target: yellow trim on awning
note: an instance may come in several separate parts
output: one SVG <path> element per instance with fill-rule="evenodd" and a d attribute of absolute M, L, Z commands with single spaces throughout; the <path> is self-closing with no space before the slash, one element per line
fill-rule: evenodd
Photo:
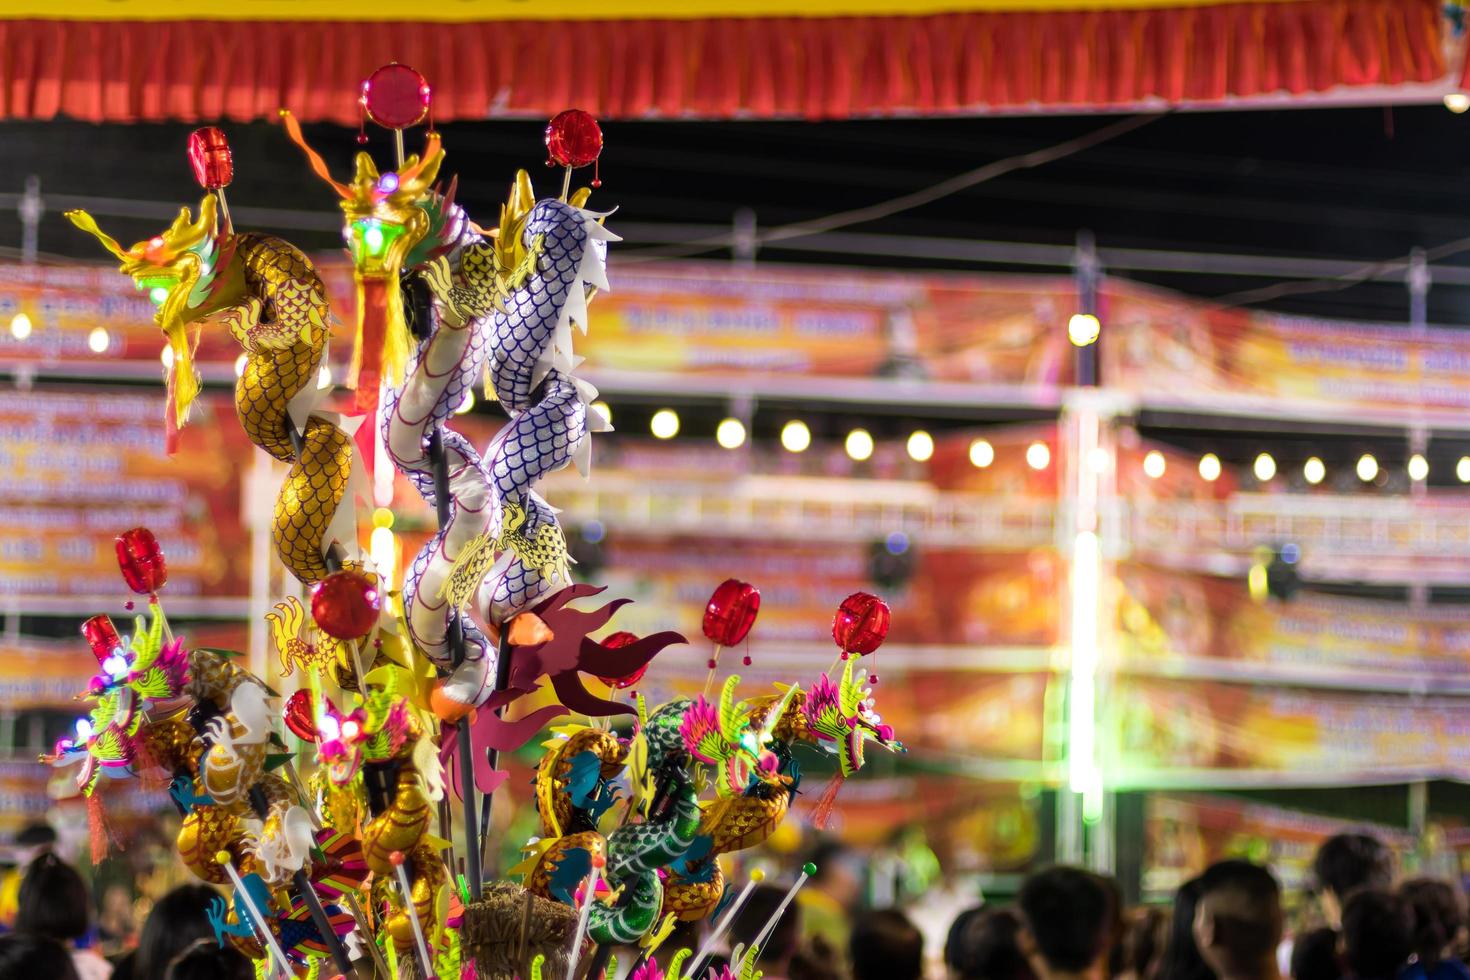
<path fill-rule="evenodd" d="M 397 21 L 460 23 L 505 20 L 603 20 L 873 16 L 925 16 L 944 13 L 1007 12 L 1051 12 L 1187 8 L 1222 5 L 1229 0 L 441 0 L 420 6 L 400 0 L 60 0 L 0 0 L 0 20 L 39 19 L 89 21 L 189 20 L 378 22 Z M 1259 4 L 1289 3 L 1301 0 L 1247 0 Z"/>

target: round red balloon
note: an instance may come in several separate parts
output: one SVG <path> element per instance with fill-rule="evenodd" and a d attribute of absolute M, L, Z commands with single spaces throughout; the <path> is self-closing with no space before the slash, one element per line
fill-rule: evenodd
<path fill-rule="evenodd" d="M 608 677 L 599 675 L 599 680 L 615 689 L 624 689 L 632 687 L 640 680 L 648 668 L 648 663 L 633 672 L 622 677 Z M 640 638 L 636 634 L 626 631 L 620 631 L 609 635 L 600 642 L 601 646 L 614 649 L 627 646 Z"/>
<path fill-rule="evenodd" d="M 599 125 L 592 115 L 580 109 L 569 109 L 558 114 L 549 121 L 545 133 L 545 140 L 551 160 L 562 166 L 581 167 L 594 163 L 598 158 L 603 147 L 603 136 Z"/>
<path fill-rule="evenodd" d="M 315 741 L 319 737 L 315 723 L 311 692 L 306 689 L 299 689 L 288 698 L 284 713 L 284 720 L 289 730 L 305 741 Z"/>
<path fill-rule="evenodd" d="M 145 527 L 137 527 L 122 533 L 116 539 L 116 554 L 120 569 L 129 588 L 139 595 L 149 595 L 156 592 L 167 582 L 167 569 L 164 554 L 153 533 Z"/>
<path fill-rule="evenodd" d="M 888 633 L 890 621 L 890 611 L 888 605 L 877 596 L 864 592 L 857 592 L 846 598 L 840 606 L 834 618 L 832 633 L 833 639 L 844 652 L 861 655 L 872 653 L 883 643 Z"/>
<path fill-rule="evenodd" d="M 428 112 L 432 90 L 423 75 L 411 67 L 396 63 L 391 63 L 376 70 L 362 85 L 362 102 L 369 117 L 377 124 L 390 129 L 402 129 L 415 125 L 424 119 Z"/>
<path fill-rule="evenodd" d="M 338 639 L 351 640 L 366 636 L 377 623 L 380 606 L 380 597 L 375 584 L 367 575 L 356 571 L 344 570 L 329 575 L 316 584 L 312 593 L 311 608 L 313 618 L 323 632 Z"/>
<path fill-rule="evenodd" d="M 731 578 L 719 585 L 708 602 L 702 624 L 705 636 L 714 643 L 727 647 L 737 645 L 747 636 L 757 616 L 760 606 L 760 592 L 753 585 Z"/>

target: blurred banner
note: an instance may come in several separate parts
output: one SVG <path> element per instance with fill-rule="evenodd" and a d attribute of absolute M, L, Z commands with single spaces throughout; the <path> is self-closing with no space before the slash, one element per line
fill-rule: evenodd
<path fill-rule="evenodd" d="M 1121 676 L 1101 701 L 1104 716 L 1100 727 L 1110 735 L 1105 750 L 1105 780 L 1119 789 L 1187 787 L 1354 785 L 1432 778 L 1463 779 L 1470 775 L 1470 761 L 1463 748 L 1470 729 L 1470 706 L 1464 698 L 1419 698 L 1407 695 L 1341 693 L 1270 686 Z"/>
<path fill-rule="evenodd" d="M 1412 837 L 1402 829 L 1343 820 L 1222 796 L 1187 794 L 1151 794 L 1146 802 L 1143 883 L 1144 894 L 1162 898 L 1208 865 L 1225 858 L 1238 858 L 1269 865 L 1287 892 L 1302 892 L 1313 886 L 1311 863 L 1318 845 L 1335 834 L 1349 831 L 1372 833 L 1402 855 L 1413 847 Z"/>
<path fill-rule="evenodd" d="M 235 419 L 230 400 L 217 396 L 200 398 L 174 457 L 161 454 L 163 401 L 160 390 L 132 395 L 114 388 L 93 393 L 85 389 L 0 392 L 0 525 L 15 531 L 0 543 L 0 592 L 32 612 L 90 612 L 114 608 L 125 591 L 116 563 L 114 537 L 123 530 L 141 525 L 151 528 L 166 548 L 169 576 L 166 593 L 176 614 L 185 611 L 241 612 L 249 590 L 248 535 L 241 522 L 241 476 L 255 453 Z"/>
<path fill-rule="evenodd" d="M 1470 404 L 1470 343 L 1463 331 L 1432 329 L 1410 337 L 1398 323 L 1383 326 L 1304 318 L 1240 309 L 1219 309 L 1205 302 L 1109 280 L 1103 301 L 1106 342 L 1101 345 L 1105 382 L 1153 400 L 1163 393 L 1184 403 L 1203 397 L 1255 398 L 1264 401 L 1319 401 L 1366 407 L 1462 408 Z"/>
<path fill-rule="evenodd" d="M 1213 669 L 1238 678 L 1296 676 L 1341 684 L 1347 671 L 1364 675 L 1408 672 L 1461 676 L 1470 653 L 1470 624 L 1457 609 L 1431 606 L 1416 612 L 1400 602 L 1383 602 L 1303 592 L 1290 602 L 1252 602 L 1240 578 L 1224 578 L 1127 563 L 1117 570 L 1122 586 L 1117 633 L 1121 669 L 1158 673 L 1212 670 L 1205 661 L 1229 661 Z"/>

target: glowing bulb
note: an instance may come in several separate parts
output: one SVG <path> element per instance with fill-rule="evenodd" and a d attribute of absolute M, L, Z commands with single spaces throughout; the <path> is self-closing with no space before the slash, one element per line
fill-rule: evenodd
<path fill-rule="evenodd" d="M 716 441 L 723 448 L 732 450 L 738 448 L 746 441 L 746 428 L 741 421 L 732 417 L 724 418 L 718 425 L 716 432 Z"/>
<path fill-rule="evenodd" d="M 1085 347 L 1097 341 L 1100 334 L 1100 322 L 1095 315 L 1084 313 L 1077 313 L 1070 318 L 1068 326 L 1068 336 L 1073 345 L 1079 347 Z"/>
<path fill-rule="evenodd" d="M 908 437 L 906 448 L 909 456 L 917 462 L 925 462 L 932 457 L 935 446 L 932 436 L 924 430 L 917 430 Z"/>
<path fill-rule="evenodd" d="M 160 353 L 160 360 L 163 366 L 166 371 L 171 371 L 174 363 L 174 354 L 171 346 L 164 346 Z"/>
<path fill-rule="evenodd" d="M 1094 472 L 1099 474 L 1107 472 L 1111 462 L 1111 456 L 1108 450 L 1100 445 L 1090 450 L 1089 455 L 1089 461 Z"/>
<path fill-rule="evenodd" d="M 154 286 L 149 291 L 149 298 L 152 303 L 157 306 L 161 306 L 168 299 L 169 293 L 169 289 L 162 286 Z"/>
<path fill-rule="evenodd" d="M 474 408 L 475 402 L 475 398 L 473 390 L 467 388 L 464 399 L 460 405 L 455 409 L 455 414 L 462 415 L 469 413 Z"/>
<path fill-rule="evenodd" d="M 1256 458 L 1253 465 L 1253 472 L 1257 480 L 1261 482 L 1268 482 L 1276 475 L 1277 467 L 1275 460 L 1270 454 L 1262 452 Z"/>
<path fill-rule="evenodd" d="M 25 340 L 31 335 L 33 327 L 30 317 L 25 312 L 18 312 L 13 317 L 10 324 L 10 331 L 15 340 Z"/>
<path fill-rule="evenodd" d="M 590 408 L 596 411 L 611 425 L 613 416 L 610 406 L 606 401 L 599 400 L 591 403 Z"/>
<path fill-rule="evenodd" d="M 1408 474 L 1413 481 L 1424 481 L 1428 476 L 1430 467 L 1426 458 L 1420 454 L 1414 454 L 1410 459 L 1407 466 Z"/>
<path fill-rule="evenodd" d="M 1198 466 L 1199 476 L 1208 482 L 1214 482 L 1221 476 L 1222 466 L 1218 456 L 1212 453 L 1208 453 L 1201 457 Z"/>
<path fill-rule="evenodd" d="M 1444 95 L 1443 102 L 1446 108 L 1453 113 L 1458 114 L 1464 113 L 1470 109 L 1470 96 L 1462 92 L 1451 92 Z"/>
<path fill-rule="evenodd" d="M 363 236 L 365 246 L 371 255 L 377 255 L 382 252 L 384 244 L 384 235 L 381 227 L 376 224 L 367 226 Z"/>
<path fill-rule="evenodd" d="M 874 441 L 870 433 L 866 429 L 858 428 L 848 432 L 844 445 L 847 454 L 853 461 L 864 461 L 870 458 L 874 450 Z"/>
<path fill-rule="evenodd" d="M 1325 465 L 1321 459 L 1314 456 L 1305 461 L 1303 468 L 1303 476 L 1310 485 L 1319 485 L 1325 478 L 1326 472 Z"/>
<path fill-rule="evenodd" d="M 100 354 L 106 352 L 110 344 L 110 337 L 108 331 L 104 328 L 99 326 L 94 328 L 88 335 L 88 347 L 92 352 Z"/>
<path fill-rule="evenodd" d="M 1373 454 L 1363 454 L 1356 463 L 1356 473 L 1359 479 L 1364 482 L 1371 482 L 1376 479 L 1379 472 L 1379 466 Z"/>
<path fill-rule="evenodd" d="M 977 468 L 986 468 L 994 462 L 995 454 L 993 446 L 986 439 L 975 439 L 969 446 L 969 461 Z"/>
<path fill-rule="evenodd" d="M 1456 475 L 1460 482 L 1465 483 L 1470 483 L 1470 457 L 1461 457 L 1458 461 L 1456 467 Z"/>
<path fill-rule="evenodd" d="M 671 439 L 679 433 L 680 423 L 678 415 L 674 410 L 665 408 L 655 412 L 651 419 L 650 426 L 652 434 L 659 439 Z"/>
<path fill-rule="evenodd" d="M 1045 470 L 1049 464 L 1051 456 L 1049 448 L 1044 442 L 1037 441 L 1030 444 L 1027 449 L 1025 457 L 1028 465 L 1035 470 Z"/>
<path fill-rule="evenodd" d="M 317 389 L 326 389 L 330 387 L 332 383 L 332 375 L 329 365 L 322 364 L 319 371 Z"/>
<path fill-rule="evenodd" d="M 781 430 L 780 439 L 782 446 L 788 451 L 794 453 L 800 453 L 809 448 L 811 441 L 811 435 L 810 430 L 806 424 L 799 420 L 793 420 L 786 423 Z"/>
<path fill-rule="evenodd" d="M 1151 450 L 1146 455 L 1143 462 L 1143 468 L 1146 475 L 1152 479 L 1157 479 L 1163 476 L 1166 469 L 1166 460 L 1162 453 L 1156 450 Z"/>
<path fill-rule="evenodd" d="M 369 552 L 371 560 L 377 571 L 381 581 L 394 581 L 396 577 L 397 548 L 394 534 L 388 526 L 376 526 L 371 533 L 369 543 Z"/>

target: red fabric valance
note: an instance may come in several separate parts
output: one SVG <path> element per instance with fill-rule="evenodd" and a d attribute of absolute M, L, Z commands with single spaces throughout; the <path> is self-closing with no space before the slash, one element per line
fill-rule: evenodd
<path fill-rule="evenodd" d="M 27 20 L 0 22 L 0 117 L 41 120 L 59 115 L 94 121 L 257 119 L 289 106 L 303 120 L 355 124 L 357 86 L 372 69 L 392 59 L 414 65 L 435 83 L 435 114 L 441 121 L 512 114 L 547 115 L 571 105 L 618 118 L 852 117 L 873 115 L 978 113 L 990 108 L 1102 107 L 1318 92 L 1337 87 L 1431 81 L 1444 75 L 1440 0 L 1304 0 L 1156 9 L 1037 13 L 975 12 L 922 16 L 533 22 L 511 21 L 451 24 L 200 21 L 114 22 Z"/>

